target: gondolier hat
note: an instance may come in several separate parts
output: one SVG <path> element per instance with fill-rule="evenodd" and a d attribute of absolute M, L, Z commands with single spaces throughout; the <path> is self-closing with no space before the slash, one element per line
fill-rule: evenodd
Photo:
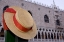
<path fill-rule="evenodd" d="M 37 33 L 37 28 L 33 18 L 32 17 L 29 12 L 24 9 L 20 7 L 14 6 L 10 6 L 12 7 L 7 8 L 4 13 L 4 19 L 6 24 L 10 31 L 16 35 L 17 36 L 24 39 L 31 39 L 35 37 Z"/>

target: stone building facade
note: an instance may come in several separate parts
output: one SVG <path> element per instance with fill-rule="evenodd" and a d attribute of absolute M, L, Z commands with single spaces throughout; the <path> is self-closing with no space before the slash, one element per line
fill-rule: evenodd
<path fill-rule="evenodd" d="M 44 6 L 44 5 L 39 4 L 35 2 L 32 2 L 32 1 L 25 1 L 25 0 L 0 0 L 0 21 L 2 23 L 2 14 L 3 14 L 3 9 L 5 6 L 20 6 L 22 8 L 26 9 L 28 12 L 31 13 L 32 17 L 33 17 L 35 22 L 35 21 L 39 32 L 42 33 L 42 31 L 44 32 L 45 35 L 46 35 L 46 32 L 48 36 L 48 32 L 50 32 L 51 35 L 53 34 L 54 35 L 54 33 L 56 33 L 56 35 L 58 34 L 56 32 L 59 32 L 58 36 L 62 32 L 62 34 L 61 35 L 63 35 L 63 37 L 64 37 L 64 33 L 63 33 L 64 32 L 64 11 L 57 8 L 57 7 L 55 7 L 53 8 L 53 7 Z M 51 37 L 50 38 L 53 39 L 55 37 L 53 36 L 53 38 Z M 40 37 L 37 36 L 39 39 L 41 36 Z M 49 37 L 47 36 L 48 39 Z M 46 36 L 44 38 L 46 38 Z M 57 39 L 57 36 L 56 36 Z M 53 33 L 52 32 L 53 32 Z M 52 34 L 51 34 L 52 33 Z M 41 34 L 42 35 L 42 34 Z M 60 37 L 59 37 L 60 38 Z M 64 39 L 64 38 L 63 38 Z"/>

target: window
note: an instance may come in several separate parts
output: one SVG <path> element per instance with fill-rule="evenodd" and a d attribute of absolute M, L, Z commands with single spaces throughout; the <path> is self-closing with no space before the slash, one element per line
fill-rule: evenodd
<path fill-rule="evenodd" d="M 44 21 L 47 23 L 49 23 L 49 19 L 47 15 L 44 15 Z"/>
<path fill-rule="evenodd" d="M 50 14 L 50 11 L 49 12 Z"/>
<path fill-rule="evenodd" d="M 10 6 L 6 5 L 3 9 L 3 14 L 6 9 L 7 8 Z"/>
<path fill-rule="evenodd" d="M 24 6 L 24 3 L 23 3 L 20 5 Z"/>
<path fill-rule="evenodd" d="M 37 9 L 40 10 L 40 8 Z"/>
<path fill-rule="evenodd" d="M 58 13 L 58 11 L 54 11 L 57 13 Z"/>
<path fill-rule="evenodd" d="M 56 22 L 57 23 L 55 24 L 60 26 L 60 22 L 57 18 Z"/>
<path fill-rule="evenodd" d="M 32 17 L 32 13 L 29 9 L 28 11 L 31 15 Z"/>

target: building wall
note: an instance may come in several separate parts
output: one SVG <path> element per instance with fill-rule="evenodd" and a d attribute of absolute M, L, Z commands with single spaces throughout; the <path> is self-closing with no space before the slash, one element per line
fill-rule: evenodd
<path fill-rule="evenodd" d="M 59 15 L 61 13 L 62 15 L 60 18 L 63 18 L 60 20 L 64 21 L 63 17 L 63 14 L 64 12 L 63 12 L 56 13 L 55 10 L 54 10 L 51 8 L 43 6 L 33 3 L 27 1 L 19 0 L 1 0 L 0 3 L 1 7 L 0 5 L 0 18 L 1 16 L 0 21 L 2 21 L 3 8 L 7 5 L 12 6 L 20 6 L 22 8 L 26 9 L 27 11 L 30 10 L 35 21 L 38 28 L 52 28 L 52 29 L 56 28 L 55 15 Z M 44 20 L 44 15 L 46 15 L 47 14 L 49 18 L 49 23 L 46 23 Z M 64 23 L 63 21 L 61 27 L 64 27 Z"/>
<path fill-rule="evenodd" d="M 0 6 L 1 4 L 0 10 L 1 8 L 0 13 L 1 15 L 0 16 L 2 17 L 2 12 L 3 8 L 7 5 L 12 6 L 19 6 L 27 10 L 30 10 L 32 13 L 34 19 L 37 25 L 37 27 L 41 27 L 44 28 L 42 27 L 47 28 L 55 28 L 55 26 L 53 14 L 53 10 L 47 7 L 42 6 L 38 5 L 37 5 L 33 3 L 28 2 L 19 0 L 20 1 L 16 0 L 17 1 L 13 0 L 1 0 L 0 3 L 1 1 Z M 49 23 L 45 23 L 44 20 L 44 15 L 47 14 L 49 18 Z M 24 4 L 24 6 L 21 5 Z M 49 12 L 50 10 L 50 14 Z M 40 9 L 39 10 L 39 8 L 40 8 Z"/>

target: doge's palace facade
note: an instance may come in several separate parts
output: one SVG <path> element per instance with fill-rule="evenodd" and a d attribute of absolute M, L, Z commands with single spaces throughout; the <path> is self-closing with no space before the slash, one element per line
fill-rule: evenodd
<path fill-rule="evenodd" d="M 32 41 L 37 42 L 37 41 L 41 42 L 39 41 L 43 42 L 41 41 L 46 42 L 52 42 L 53 39 L 53 42 L 55 42 L 55 40 L 59 42 L 61 42 L 59 41 L 63 42 L 64 38 L 64 32 L 63 34 L 64 30 L 64 10 L 62 10 L 56 7 L 53 8 L 53 7 L 43 5 L 36 2 L 34 2 L 27 0 L 28 1 L 22 0 L 0 0 L 0 21 L 2 24 L 2 20 L 3 8 L 6 6 L 20 6 L 20 7 L 25 9 L 31 14 L 34 19 L 34 20 L 36 23 L 38 29 L 38 33 L 36 37 L 28 41 L 30 42 L 34 42 Z"/>

